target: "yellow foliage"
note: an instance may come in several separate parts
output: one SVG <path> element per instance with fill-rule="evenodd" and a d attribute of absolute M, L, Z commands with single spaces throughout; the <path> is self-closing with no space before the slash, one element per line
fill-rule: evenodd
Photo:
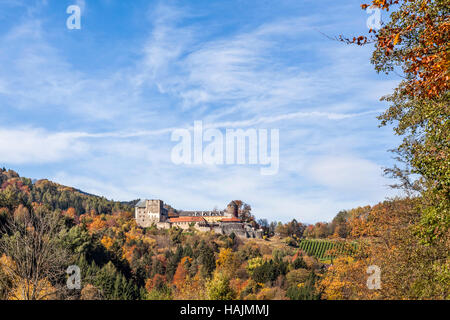
<path fill-rule="evenodd" d="M 206 289 L 204 280 L 197 274 L 192 278 L 187 276 L 184 281 L 177 283 L 174 293 L 174 300 L 203 300 L 207 298 L 206 293 Z"/>
<path fill-rule="evenodd" d="M 7 274 L 9 273 L 9 270 L 13 270 L 16 268 L 16 264 L 15 263 L 12 259 L 4 254 L 0 257 L 0 270 Z"/>
<path fill-rule="evenodd" d="M 101 242 L 104 247 L 109 250 L 113 245 L 114 244 L 114 240 L 111 238 L 107 236 L 104 236 L 101 240 Z"/>
<path fill-rule="evenodd" d="M 15 286 L 8 296 L 8 300 L 29 300 L 34 295 L 35 300 L 50 300 L 55 299 L 55 295 L 56 289 L 51 285 L 49 281 L 45 279 L 38 281 L 36 286 L 32 283 L 21 279 L 15 283 Z"/>
<path fill-rule="evenodd" d="M 368 290 L 366 281 L 368 276 L 366 272 L 368 264 L 366 260 L 356 260 L 351 257 L 340 257 L 334 260 L 334 263 L 322 277 L 317 286 L 323 293 L 322 298 L 330 300 L 338 300 L 349 299 L 353 300 L 360 299 L 376 299 L 378 295 L 377 290 Z"/>
<path fill-rule="evenodd" d="M 89 231 L 93 232 L 97 232 L 102 230 L 106 228 L 107 227 L 107 223 L 106 222 L 103 218 L 102 216 L 95 216 L 92 221 L 89 225 Z"/>
<path fill-rule="evenodd" d="M 56 290 L 50 283 L 47 279 L 42 279 L 36 283 L 20 278 L 15 274 L 15 270 L 17 267 L 16 263 L 9 257 L 3 254 L 0 258 L 0 273 L 3 273 L 8 279 L 8 281 L 11 285 L 11 289 L 8 294 L 8 300 L 28 300 L 32 299 L 41 300 L 47 300 L 54 299 Z"/>
<path fill-rule="evenodd" d="M 237 257 L 236 253 L 233 252 L 231 248 L 227 248 L 227 249 L 222 248 L 219 253 L 218 257 L 216 261 L 216 265 L 217 269 L 222 271 L 225 274 L 230 276 L 234 274 L 239 267 L 240 266 L 240 262 L 238 257 Z"/>
<path fill-rule="evenodd" d="M 273 287 L 271 288 L 264 288 L 262 289 L 256 294 L 255 299 L 258 300 L 287 300 L 285 291 L 278 287 Z"/>

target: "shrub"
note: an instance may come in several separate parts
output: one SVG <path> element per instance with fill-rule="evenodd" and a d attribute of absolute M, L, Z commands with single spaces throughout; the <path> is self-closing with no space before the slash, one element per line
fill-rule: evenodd
<path fill-rule="evenodd" d="M 306 269 L 297 269 L 289 272 L 286 276 L 287 282 L 288 282 L 288 286 L 295 286 L 301 283 L 305 283 L 309 276 L 309 274 L 310 272 Z"/>
<path fill-rule="evenodd" d="M 237 293 L 233 290 L 230 285 L 230 281 L 229 277 L 221 273 L 216 272 L 213 278 L 207 285 L 207 292 L 209 299 L 214 300 L 231 300 L 235 298 Z"/>

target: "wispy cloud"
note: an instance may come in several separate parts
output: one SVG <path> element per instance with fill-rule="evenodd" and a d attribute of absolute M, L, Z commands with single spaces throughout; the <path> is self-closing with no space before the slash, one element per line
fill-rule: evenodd
<path fill-rule="evenodd" d="M 31 111 L 38 110 L 42 111 L 69 112 L 73 115 L 83 119 L 112 120 L 123 117 L 131 113 L 138 115 L 151 115 L 151 111 L 138 108 L 138 98 L 132 82 L 128 77 L 127 73 L 111 70 L 106 78 L 100 78 L 94 75 L 83 73 L 71 64 L 55 47 L 48 42 L 40 20 L 31 19 L 13 28 L 0 39 L 0 46 L 5 49 L 0 52 L 0 61 L 3 67 L 0 71 L 0 95 L 9 102 L 9 107 Z"/>
<path fill-rule="evenodd" d="M 391 160 L 384 152 L 394 143 L 384 129 L 378 129 L 375 117 L 384 107 L 377 100 L 395 85 L 395 81 L 376 79 L 369 63 L 370 50 L 344 46 L 339 43 L 326 41 L 314 30 L 318 27 L 331 28 L 327 17 L 305 14 L 281 14 L 222 30 L 225 23 L 221 14 L 214 12 L 215 4 L 206 4 L 201 13 L 191 10 L 188 4 L 168 5 L 161 3 L 147 7 L 138 7 L 139 18 L 146 19 L 146 27 L 120 42 L 122 59 L 104 61 L 97 59 L 99 66 L 79 64 L 102 53 L 96 40 L 115 41 L 122 31 L 108 29 L 100 23 L 96 24 L 99 12 L 108 13 L 95 7 L 96 3 L 87 2 L 90 26 L 68 36 L 47 27 L 47 19 L 32 10 L 0 32 L 0 150 L 0 162 L 11 166 L 40 164 L 37 174 L 94 193 L 120 200 L 156 197 L 182 209 L 209 209 L 214 206 L 223 207 L 229 200 L 239 198 L 251 204 L 259 217 L 285 220 L 293 217 L 309 222 L 331 218 L 340 209 L 375 202 L 390 194 L 380 168 Z M 202 120 L 205 128 L 280 128 L 280 172 L 271 178 L 260 176 L 258 168 L 250 166 L 176 166 L 170 160 L 170 132 L 183 127 L 192 131 L 194 120 Z M 85 60 L 62 48 L 79 40 L 74 48 L 87 51 Z M 352 22 L 348 17 L 334 17 L 333 21 Z M 39 8 L 41 14 L 52 8 L 50 3 Z M 133 16 L 129 23 L 140 20 Z M 109 3 L 109 10 L 118 4 Z"/>
<path fill-rule="evenodd" d="M 88 151 L 88 145 L 78 140 L 81 134 L 75 133 L 50 133 L 41 129 L 24 128 L 20 129 L 14 129 L 10 130 L 0 129 L 0 148 L 2 151 L 0 154 L 0 162 L 14 164 L 44 163 L 61 161 L 70 157 L 75 157 Z"/>

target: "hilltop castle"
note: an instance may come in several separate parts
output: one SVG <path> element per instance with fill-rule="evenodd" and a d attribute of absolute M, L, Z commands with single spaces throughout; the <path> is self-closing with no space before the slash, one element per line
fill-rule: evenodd
<path fill-rule="evenodd" d="M 138 202 L 135 207 L 135 218 L 138 225 L 145 228 L 154 225 L 158 228 L 163 229 L 168 229 L 174 226 L 184 229 L 187 229 L 192 226 L 199 231 L 213 231 L 222 234 L 229 234 L 233 233 L 239 237 L 248 238 L 262 237 L 262 231 L 253 229 L 248 223 L 243 223 L 238 216 L 238 206 L 234 201 L 230 202 L 225 210 L 221 211 L 216 210 L 210 211 L 189 211 L 171 212 L 165 207 L 163 200 L 149 200 L 145 199 Z"/>

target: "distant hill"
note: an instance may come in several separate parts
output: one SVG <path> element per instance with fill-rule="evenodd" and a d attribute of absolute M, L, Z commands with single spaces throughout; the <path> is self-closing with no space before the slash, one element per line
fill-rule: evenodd
<path fill-rule="evenodd" d="M 96 214 L 109 214 L 115 211 L 132 211 L 135 203 L 139 200 L 125 202 L 121 202 L 109 200 L 104 197 L 93 195 L 77 189 L 55 183 L 46 179 L 37 180 L 21 177 L 16 171 L 3 169 L 0 169 L 0 207 L 14 208 L 19 204 L 30 205 L 34 202 L 46 204 L 53 210 L 66 210 L 71 207 L 75 209 L 77 216 L 92 211 Z"/>

